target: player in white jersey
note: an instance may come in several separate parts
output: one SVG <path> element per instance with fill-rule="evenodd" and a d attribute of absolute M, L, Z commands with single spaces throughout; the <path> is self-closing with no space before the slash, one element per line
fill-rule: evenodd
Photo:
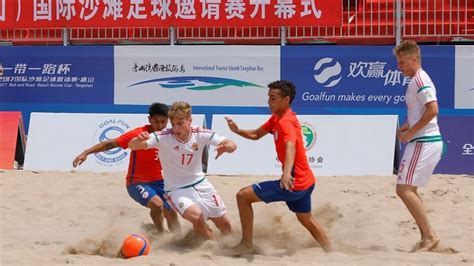
<path fill-rule="evenodd" d="M 443 144 L 437 121 L 437 115 L 439 110 L 437 102 L 435 86 L 426 72 L 421 68 L 421 54 L 419 46 L 413 41 L 404 41 L 393 50 L 397 60 L 398 67 L 404 74 L 412 79 L 407 88 L 406 95 L 406 101 L 408 110 L 407 115 L 407 121 L 400 128 L 398 134 L 400 140 L 407 143 L 399 168 L 396 191 L 398 195 L 402 200 L 415 220 L 420 230 L 421 235 L 421 239 L 415 246 L 414 251 L 427 251 L 431 250 L 437 246 L 439 242 L 439 238 L 429 223 L 426 208 L 423 202 L 417 192 L 417 188 L 426 186 L 436 166 L 441 158 L 443 148 Z"/>
<path fill-rule="evenodd" d="M 168 114 L 173 128 L 151 133 L 145 132 L 130 141 L 129 146 L 132 150 L 154 148 L 158 148 L 164 175 L 164 183 L 168 201 L 184 218 L 192 223 L 195 232 L 205 239 L 214 239 L 214 235 L 206 222 L 209 218 L 223 234 L 229 234 L 231 230 L 231 224 L 226 212 L 225 205 L 214 187 L 206 178 L 202 168 L 202 153 L 206 145 L 216 146 L 217 155 L 216 159 L 225 152 L 232 153 L 236 148 L 235 143 L 208 130 L 197 127 L 192 127 L 191 106 L 184 102 L 174 102 Z"/>

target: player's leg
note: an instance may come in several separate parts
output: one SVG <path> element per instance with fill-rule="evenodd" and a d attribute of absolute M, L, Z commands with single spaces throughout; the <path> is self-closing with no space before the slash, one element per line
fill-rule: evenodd
<path fill-rule="evenodd" d="M 205 239 L 215 239 L 212 230 L 208 226 L 206 221 L 207 217 L 200 207 L 199 203 L 201 196 L 197 190 L 193 187 L 187 187 L 189 188 L 178 189 L 167 193 L 167 199 L 170 204 L 182 215 L 182 217 L 192 223 L 195 233 L 199 236 Z"/>
<path fill-rule="evenodd" d="M 252 203 L 262 201 L 256 194 L 251 186 L 248 186 L 241 189 L 236 195 L 239 213 L 241 223 L 242 233 L 242 238 L 240 244 L 238 244 L 252 249 L 253 245 L 253 225 L 254 215 L 252 205 Z"/>
<path fill-rule="evenodd" d="M 326 252 L 330 252 L 333 250 L 330 242 L 322 225 L 314 219 L 311 213 L 311 196 L 314 189 L 314 185 L 309 188 L 305 190 L 301 191 L 293 192 L 284 192 L 290 194 L 286 197 L 291 201 L 285 201 L 290 210 L 294 212 L 298 220 L 310 233 L 313 237 L 321 246 Z"/>
<path fill-rule="evenodd" d="M 231 233 L 232 229 L 230 220 L 226 214 L 226 207 L 224 202 L 221 198 L 214 186 L 207 180 L 206 180 L 192 187 L 198 193 L 200 197 L 195 200 L 199 205 L 204 214 L 205 219 L 210 219 L 216 226 L 220 230 L 223 235 L 227 235 Z"/>
<path fill-rule="evenodd" d="M 333 250 L 331 244 L 323 227 L 323 226 L 312 217 L 311 213 L 295 213 L 297 217 L 299 222 L 310 232 L 313 237 L 321 246 L 326 252 L 330 252 Z"/>
<path fill-rule="evenodd" d="M 218 217 L 209 217 L 210 220 L 215 224 L 217 228 L 221 231 L 222 235 L 228 235 L 232 233 L 232 228 L 230 220 L 227 214 L 222 215 L 224 216 Z"/>
<path fill-rule="evenodd" d="M 179 222 L 177 213 L 171 206 L 167 201 L 165 195 L 164 184 L 163 180 L 159 180 L 161 181 L 155 181 L 148 184 L 155 192 L 161 201 L 163 206 L 162 211 L 159 215 L 164 216 L 167 222 L 168 228 L 171 232 L 179 233 L 181 230 Z M 153 206 L 149 208 L 153 210 Z M 161 220 L 163 220 L 162 217 Z"/>
<path fill-rule="evenodd" d="M 397 184 L 396 190 L 397 194 L 401 199 L 404 203 L 412 216 L 415 220 L 418 226 L 421 231 L 422 239 L 419 248 L 423 250 L 428 250 L 436 246 L 439 241 L 439 239 L 432 228 L 429 222 L 425 205 L 423 203 L 415 191 L 416 191 L 416 187 L 405 185 Z"/>
<path fill-rule="evenodd" d="M 169 208 L 164 208 L 164 216 L 167 222 L 168 228 L 171 232 L 176 233 L 181 233 L 181 227 L 179 221 L 177 212 L 173 209 L 172 208 L 168 209 Z"/>
<path fill-rule="evenodd" d="M 163 214 L 164 210 L 163 201 L 158 197 L 160 196 L 154 195 L 149 201 L 146 206 L 150 209 L 150 216 L 152 219 L 159 232 L 164 232 L 163 219 Z"/>
<path fill-rule="evenodd" d="M 428 250 L 435 247 L 438 243 L 439 239 L 429 222 L 426 208 L 421 198 L 416 191 L 419 186 L 426 186 L 431 175 L 435 167 L 441 158 L 442 148 L 442 142 L 437 143 L 409 143 L 406 148 L 400 167 L 396 189 L 396 193 L 402 200 L 419 227 L 422 239 L 420 243 L 416 245 L 415 250 Z"/>
<path fill-rule="evenodd" d="M 132 198 L 143 206 L 150 208 L 150 215 L 159 233 L 164 232 L 163 221 L 163 202 L 160 198 L 156 193 L 155 189 L 154 189 L 146 183 L 138 183 L 127 186 L 127 190 L 131 198 Z"/>
<path fill-rule="evenodd" d="M 214 235 L 211 229 L 210 229 L 200 208 L 197 204 L 193 204 L 186 209 L 183 214 L 183 218 L 187 220 L 193 224 L 193 228 L 196 233 L 200 236 L 205 239 L 215 239 Z"/>

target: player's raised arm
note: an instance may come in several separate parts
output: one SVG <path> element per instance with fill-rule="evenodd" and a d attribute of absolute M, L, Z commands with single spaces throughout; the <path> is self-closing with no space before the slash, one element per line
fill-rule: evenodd
<path fill-rule="evenodd" d="M 147 132 L 141 132 L 139 135 L 131 140 L 128 145 L 131 150 L 137 150 L 146 149 L 148 148 L 148 144 L 147 141 L 150 137 L 150 134 Z"/>
<path fill-rule="evenodd" d="M 224 139 L 217 145 L 215 151 L 216 149 L 217 153 L 215 159 L 216 159 L 221 156 L 224 152 L 230 153 L 234 152 L 237 148 L 237 145 L 232 141 L 228 139 Z"/>
<path fill-rule="evenodd" d="M 253 140 L 257 140 L 259 139 L 268 133 L 263 129 L 261 127 L 257 129 L 246 130 L 240 129 L 239 128 L 232 118 L 228 117 L 225 117 L 226 120 L 230 130 L 235 133 L 245 138 Z"/>

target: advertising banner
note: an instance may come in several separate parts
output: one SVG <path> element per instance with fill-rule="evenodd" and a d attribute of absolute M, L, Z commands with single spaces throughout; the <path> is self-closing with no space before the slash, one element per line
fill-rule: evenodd
<path fill-rule="evenodd" d="M 23 164 L 24 158 L 25 149 L 26 141 L 24 128 L 22 116 L 21 112 L 4 112 L 0 111 L 0 169 L 14 169 L 18 167 Z"/>
<path fill-rule="evenodd" d="M 284 46 L 281 52 L 281 78 L 293 81 L 297 87 L 297 95 L 293 105 L 308 107 L 373 107 L 382 108 L 405 107 L 405 94 L 407 85 L 412 79 L 405 77 L 397 68 L 397 63 L 392 51 L 393 47 L 379 46 L 366 47 L 352 46 Z M 423 67 L 430 76 L 436 87 L 440 108 L 453 108 L 454 104 L 453 88 L 454 84 L 454 46 L 421 46 Z"/>
<path fill-rule="evenodd" d="M 462 46 L 464 45 L 456 45 L 455 66 L 455 109 L 474 109 L 474 46 L 470 45 Z"/>
<path fill-rule="evenodd" d="M 24 167 L 25 170 L 48 171 L 69 171 L 73 169 L 72 162 L 76 156 L 86 149 L 98 143 L 106 140 L 115 138 L 126 132 L 138 127 L 148 124 L 147 114 L 95 114 L 73 113 L 31 113 L 30 126 L 28 137 L 28 142 Z M 126 171 L 128 168 L 130 149 L 124 150 L 120 148 L 116 148 L 108 151 L 89 155 L 87 160 L 83 164 L 76 169 L 80 170 L 98 172 L 113 172 Z M 193 125 L 203 126 L 205 118 L 204 115 L 193 115 Z"/>
<path fill-rule="evenodd" d="M 276 46 L 161 46 L 157 47 L 143 46 L 117 46 L 115 50 L 115 104 L 147 104 L 151 101 L 157 101 L 169 104 L 175 101 L 188 101 L 191 105 L 210 106 L 266 106 L 267 98 L 267 83 L 280 78 L 280 48 Z"/>
<path fill-rule="evenodd" d="M 79 47 L 0 47 L 0 103 L 68 103 L 113 104 L 113 47 Z"/>
<path fill-rule="evenodd" d="M 443 157 L 435 169 L 434 173 L 447 174 L 465 174 L 474 175 L 474 116 L 439 116 L 438 121 L 443 139 L 447 145 L 447 150 Z"/>
<path fill-rule="evenodd" d="M 6 0 L 0 0 L 0 28 L 78 28 L 133 27 L 206 27 L 239 26 L 282 26 L 286 25 L 301 26 L 340 26 L 342 22 L 342 0 L 220 0 L 99 0 Z"/>
<path fill-rule="evenodd" d="M 306 149 L 309 164 L 316 175 L 326 176 L 333 175 L 392 175 L 393 171 L 397 122 L 397 116 L 391 115 L 376 115 L 372 116 L 352 115 L 298 115 L 302 129 L 303 139 Z M 271 116 L 267 115 L 213 115 L 212 130 L 235 141 L 238 147 L 235 153 L 220 157 L 218 160 L 209 159 L 208 173 L 217 174 L 242 175 L 281 175 L 281 164 L 277 159 L 275 148 L 272 135 L 267 135 L 258 141 L 247 140 L 235 134 L 230 131 L 224 118 L 226 116 L 232 117 L 240 129 L 257 129 Z"/>

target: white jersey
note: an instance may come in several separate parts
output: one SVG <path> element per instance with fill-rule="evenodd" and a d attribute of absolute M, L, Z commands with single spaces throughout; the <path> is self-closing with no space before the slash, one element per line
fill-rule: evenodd
<path fill-rule="evenodd" d="M 411 127 L 417 123 L 421 118 L 426 109 L 425 104 L 433 101 L 437 101 L 436 94 L 436 89 L 432 81 L 428 75 L 424 70 L 420 68 L 412 79 L 407 88 L 406 95 L 406 101 L 408 109 L 407 117 L 408 123 Z M 437 117 L 434 117 L 425 127 L 420 130 L 414 135 L 413 140 L 421 137 L 430 136 L 439 136 L 440 134 L 439 128 L 437 122 Z"/>
<path fill-rule="evenodd" d="M 191 127 L 191 131 L 188 140 L 182 142 L 176 138 L 172 129 L 166 129 L 162 131 L 153 132 L 147 142 L 148 148 L 159 148 L 159 158 L 161 162 L 163 170 L 165 190 L 169 191 L 188 186 L 193 184 L 203 179 L 204 175 L 202 168 L 202 158 L 203 150 L 206 145 L 211 145 L 216 146 L 225 138 L 217 135 L 213 131 L 196 127 Z"/>

